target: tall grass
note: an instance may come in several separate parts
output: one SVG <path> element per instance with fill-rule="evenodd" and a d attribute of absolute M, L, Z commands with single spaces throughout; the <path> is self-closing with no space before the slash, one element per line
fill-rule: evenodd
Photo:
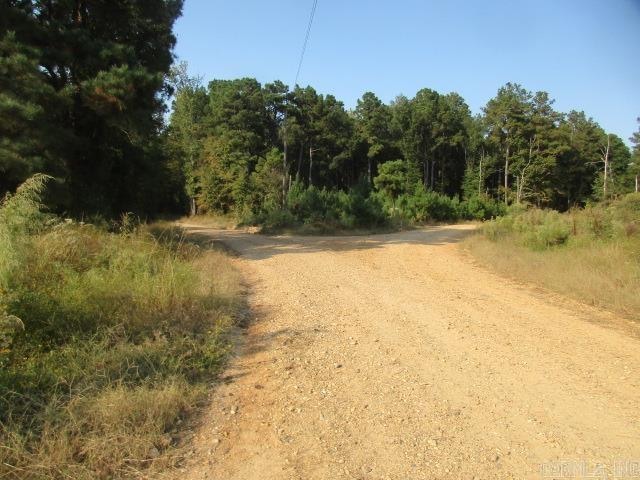
<path fill-rule="evenodd" d="M 512 210 L 510 214 L 485 224 L 480 235 L 468 239 L 467 245 L 471 251 L 481 262 L 513 278 L 532 282 L 587 303 L 609 309 L 640 321 L 640 213 L 640 194 L 630 194 L 618 200 L 607 204 L 599 204 L 561 214 L 557 212 L 536 209 Z"/>
<path fill-rule="evenodd" d="M 47 179 L 36 176 L 0 204 L 0 377 L 0 478 L 130 478 L 148 476 L 177 463 L 180 459 L 179 424 L 198 405 L 221 366 L 228 346 L 225 336 L 241 303 L 240 277 L 223 253 L 195 247 L 185 242 L 160 242 L 144 229 L 127 226 L 119 233 L 109 233 L 91 225 L 61 220 L 43 213 L 37 201 Z"/>

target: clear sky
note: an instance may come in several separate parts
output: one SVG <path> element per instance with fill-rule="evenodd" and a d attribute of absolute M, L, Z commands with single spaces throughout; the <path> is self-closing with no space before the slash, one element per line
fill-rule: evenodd
<path fill-rule="evenodd" d="M 331 93 L 351 109 L 364 91 L 373 91 L 386 103 L 402 93 L 410 97 L 421 88 L 428 87 L 443 93 L 455 91 L 464 97 L 474 113 L 478 112 L 503 84 L 510 81 L 519 83 L 529 90 L 546 90 L 555 100 L 559 111 L 583 110 L 610 132 L 620 135 L 625 141 L 637 127 L 636 117 L 640 116 L 640 0 L 355 0 L 319 0 L 309 42 L 298 83 L 312 86 L 320 93 Z M 176 24 L 178 59 L 188 62 L 191 74 L 202 76 L 205 82 L 217 78 L 255 77 L 263 83 L 279 79 L 291 86 L 293 82 L 313 0 L 186 0 L 183 15 Z"/>

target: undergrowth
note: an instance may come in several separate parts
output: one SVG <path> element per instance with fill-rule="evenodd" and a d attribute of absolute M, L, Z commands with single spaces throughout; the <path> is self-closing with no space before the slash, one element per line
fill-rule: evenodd
<path fill-rule="evenodd" d="M 512 208 L 509 214 L 484 224 L 480 235 L 469 239 L 467 244 L 473 253 L 484 263 L 514 278 L 533 282 L 588 303 L 610 309 L 635 319 L 640 319 L 640 199 L 640 194 L 633 193 L 611 202 L 591 205 L 564 213 L 549 210 Z"/>
<path fill-rule="evenodd" d="M 95 226 L 60 219 L 42 212 L 38 201 L 47 179 L 38 175 L 24 184 L 15 194 L 4 199 L 0 206 L 0 478 L 64 478 L 85 479 L 148 476 L 177 464 L 181 457 L 179 424 L 200 404 L 221 366 L 229 345 L 225 335 L 241 305 L 240 278 L 224 253 L 195 246 L 172 235 L 155 237 L 144 227 L 124 219 L 119 232 L 109 232 Z"/>
<path fill-rule="evenodd" d="M 463 220 L 482 220 L 492 218 L 504 213 L 504 205 L 486 196 L 476 196 L 462 201 L 437 192 L 427 190 L 420 184 L 395 198 L 383 191 L 371 190 L 366 184 L 361 184 L 347 191 L 313 187 L 305 187 L 300 183 L 294 183 L 288 193 L 283 206 L 265 202 L 257 212 L 245 216 L 241 223 L 260 226 L 266 232 L 294 231 L 298 233 L 308 234 L 384 232 L 415 225 L 438 222 L 453 222 Z"/>

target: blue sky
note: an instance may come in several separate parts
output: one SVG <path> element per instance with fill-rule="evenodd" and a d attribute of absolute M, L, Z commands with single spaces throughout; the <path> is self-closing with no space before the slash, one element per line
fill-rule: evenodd
<path fill-rule="evenodd" d="M 401 93 L 412 97 L 419 88 L 428 87 L 444 93 L 455 91 L 464 97 L 474 113 L 478 112 L 503 84 L 510 81 L 520 83 L 529 90 L 546 90 L 555 100 L 559 111 L 583 110 L 609 131 L 620 135 L 625 141 L 637 127 L 636 117 L 640 116 L 640 0 L 484 0 L 423 0 L 318 0 L 318 6 L 298 84 L 314 86 L 319 93 L 331 93 L 351 109 L 364 91 L 373 91 L 386 103 Z M 188 62 L 192 74 L 202 76 L 205 82 L 217 78 L 255 77 L 263 83 L 278 79 L 292 85 L 313 0 L 186 0 L 183 15 L 176 24 L 177 58 Z"/>

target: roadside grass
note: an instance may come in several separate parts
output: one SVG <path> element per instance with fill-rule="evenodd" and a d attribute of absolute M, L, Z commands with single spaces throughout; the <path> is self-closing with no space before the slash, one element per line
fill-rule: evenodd
<path fill-rule="evenodd" d="M 221 214 L 208 214 L 189 216 L 185 216 L 177 220 L 177 223 L 182 224 L 186 224 L 199 226 L 216 229 L 235 229 L 240 223 L 234 215 L 230 214 L 225 215 Z"/>
<path fill-rule="evenodd" d="M 640 320 L 640 227 L 640 194 L 630 194 L 620 200 L 562 214 L 537 209 L 514 211 L 504 217 L 484 224 L 479 234 L 466 240 L 465 244 L 474 256 L 483 264 L 512 278 L 533 283 L 586 303 L 614 311 L 634 320 Z"/>
<path fill-rule="evenodd" d="M 168 233 L 161 227 L 130 226 L 115 234 L 91 225 L 61 220 L 41 212 L 37 201 L 46 179 L 36 176 L 0 205 L 0 479 L 57 479 L 158 478 L 161 472 L 179 464 L 185 453 L 180 431 L 185 419 L 199 408 L 222 366 L 229 347 L 229 332 L 243 307 L 240 276 L 224 252 L 188 243 L 178 229 Z"/>

